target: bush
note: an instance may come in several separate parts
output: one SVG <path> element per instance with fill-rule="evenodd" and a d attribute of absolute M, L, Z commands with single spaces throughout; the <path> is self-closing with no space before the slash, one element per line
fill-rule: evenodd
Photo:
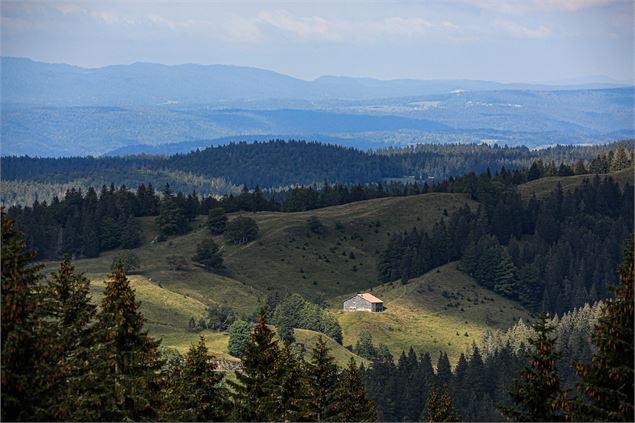
<path fill-rule="evenodd" d="M 182 271 L 187 269 L 187 261 L 185 257 L 183 256 L 175 255 L 171 255 L 166 258 L 166 262 L 170 270 L 177 271 Z"/>
<path fill-rule="evenodd" d="M 311 232 L 319 235 L 325 233 L 325 229 L 326 229 L 319 219 L 315 216 L 311 216 L 308 220 L 308 227 L 310 231 Z"/>
<path fill-rule="evenodd" d="M 210 233 L 214 235 L 219 235 L 224 233 L 227 225 L 227 218 L 224 209 L 220 207 L 209 210 L 208 215 L 207 223 L 207 227 Z"/>
<path fill-rule="evenodd" d="M 225 238 L 234 244 L 243 244 L 251 241 L 257 238 L 259 231 L 257 224 L 253 219 L 246 217 L 240 216 L 227 224 L 225 232 Z"/>
<path fill-rule="evenodd" d="M 212 239 L 205 239 L 198 244 L 195 256 L 192 257 L 192 260 L 204 266 L 209 271 L 216 271 L 224 269 L 222 253 L 219 249 L 219 247 Z"/>
<path fill-rule="evenodd" d="M 137 255 L 133 253 L 129 252 L 123 252 L 125 253 L 118 254 L 113 260 L 111 264 L 111 271 L 114 271 L 117 267 L 120 262 L 126 274 L 130 274 L 139 269 L 140 267 L 140 261 Z"/>
<path fill-rule="evenodd" d="M 229 307 L 224 305 L 220 306 L 215 304 L 208 307 L 206 311 L 206 317 L 205 321 L 207 329 L 221 331 L 227 331 L 230 326 L 236 321 L 236 316 L 233 310 Z"/>

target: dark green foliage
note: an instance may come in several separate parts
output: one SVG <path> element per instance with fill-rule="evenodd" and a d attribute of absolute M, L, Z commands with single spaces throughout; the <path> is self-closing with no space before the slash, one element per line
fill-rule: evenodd
<path fill-rule="evenodd" d="M 162 365 L 157 350 L 160 343 L 149 336 L 143 327 L 145 320 L 139 311 L 139 305 L 121 265 L 109 276 L 98 316 L 98 323 L 101 348 L 96 357 L 105 372 L 101 376 L 102 382 L 113 389 L 100 407 L 103 418 L 110 420 L 128 419 L 132 420 L 155 419 L 160 405 L 159 395 L 160 381 L 159 369 Z"/>
<path fill-rule="evenodd" d="M 568 413 L 573 420 L 590 421 L 634 421 L 634 387 L 633 382 L 634 350 L 633 346 L 634 306 L 633 300 L 634 294 L 633 284 L 634 280 L 633 238 L 631 234 L 624 255 L 624 261 L 619 270 L 620 285 L 614 289 L 615 297 L 605 305 L 598 323 L 593 332 L 592 340 L 597 349 L 590 364 L 576 363 L 576 370 L 581 379 L 576 389 L 580 395 L 568 404 Z"/>
<path fill-rule="evenodd" d="M 208 213 L 207 223 L 207 227 L 210 233 L 214 235 L 219 235 L 224 233 L 226 228 L 227 222 L 227 218 L 225 214 L 225 210 L 221 207 L 215 207 L 217 208 L 210 209 Z"/>
<path fill-rule="evenodd" d="M 236 372 L 237 382 L 231 381 L 229 382 L 233 389 L 234 417 L 239 421 L 266 421 L 272 418 L 278 408 L 278 397 L 280 389 L 278 382 L 278 361 L 280 357 L 280 350 L 271 330 L 266 325 L 264 315 L 262 311 L 259 320 L 249 341 L 245 346 L 241 359 L 243 366 L 242 370 Z"/>
<path fill-rule="evenodd" d="M 185 212 L 183 204 L 179 204 L 178 199 L 171 195 L 170 191 L 166 189 L 164 192 L 164 197 L 161 202 L 158 216 L 156 219 L 157 224 L 161 233 L 166 236 L 186 233 L 190 230 L 188 219 Z"/>
<path fill-rule="evenodd" d="M 307 329 L 323 333 L 341 344 L 342 340 L 342 330 L 335 316 L 321 307 L 306 300 L 297 294 L 293 294 L 281 300 L 277 299 L 278 302 L 272 315 L 271 320 L 272 324 L 277 326 L 279 336 L 285 340 L 292 341 L 293 334 L 292 329 L 295 328 Z M 275 301 L 273 296 L 271 301 Z"/>
<path fill-rule="evenodd" d="M 357 366 L 353 358 L 351 357 L 348 368 L 344 371 L 336 391 L 337 414 L 335 417 L 335 421 L 348 422 L 377 421 L 378 417 L 376 408 L 373 402 L 369 400 L 358 370 Z"/>
<path fill-rule="evenodd" d="M 426 404 L 426 415 L 429 422 L 456 422 L 461 421 L 460 417 L 454 412 L 451 400 L 448 391 L 447 386 L 445 384 L 442 397 L 439 398 L 436 388 L 432 388 L 428 401 Z"/>
<path fill-rule="evenodd" d="M 124 273 L 132 273 L 140 268 L 140 261 L 137 255 L 133 253 L 129 252 L 122 252 L 113 258 L 111 265 L 111 271 L 116 271 L 120 265 Z"/>
<path fill-rule="evenodd" d="M 313 349 L 310 359 L 306 364 L 306 375 L 308 383 L 309 399 L 307 409 L 307 418 L 312 421 L 327 421 L 337 419 L 339 405 L 337 401 L 338 375 L 338 368 L 334 362 L 334 358 L 329 354 L 329 349 L 325 341 L 320 336 Z"/>
<path fill-rule="evenodd" d="M 554 348 L 556 338 L 551 336 L 554 329 L 550 324 L 546 313 L 541 313 L 536 323 L 533 327 L 536 335 L 528 340 L 533 349 L 529 359 L 529 365 L 522 370 L 509 393 L 514 405 L 510 406 L 499 406 L 500 411 L 509 419 L 516 421 L 562 421 L 564 417 L 561 411 L 563 396 L 556 364 L 560 354 Z"/>
<path fill-rule="evenodd" d="M 230 326 L 236 321 L 236 316 L 233 310 L 229 306 L 213 304 L 207 307 L 205 321 L 207 330 L 208 329 L 219 331 L 227 331 Z"/>
<path fill-rule="evenodd" d="M 258 235 L 259 228 L 257 224 L 253 219 L 243 216 L 238 216 L 227 224 L 225 232 L 225 238 L 230 242 L 237 244 L 243 244 L 254 240 Z"/>
<path fill-rule="evenodd" d="M 183 367 L 176 370 L 173 383 L 167 391 L 165 401 L 165 418 L 169 421 L 189 421 L 193 422 L 224 421 L 229 410 L 227 400 L 228 391 L 221 385 L 224 373 L 215 371 L 214 357 L 209 355 L 203 336 L 196 345 L 192 345 L 186 355 Z"/>
<path fill-rule="evenodd" d="M 43 291 L 43 309 L 47 316 L 47 333 L 51 334 L 50 341 L 52 346 L 50 354 L 46 359 L 56 363 L 55 372 L 50 376 L 43 417 L 58 420 L 93 420 L 99 417 L 98 405 L 105 387 L 99 383 L 97 376 L 91 372 L 95 366 L 93 353 L 97 347 L 96 328 L 93 323 L 96 316 L 96 307 L 91 301 L 88 278 L 77 273 L 67 256 L 62 262 L 57 272 L 53 273 Z"/>
<path fill-rule="evenodd" d="M 297 356 L 290 343 L 285 342 L 280 351 L 275 370 L 275 376 L 277 383 L 277 407 L 272 414 L 271 419 L 281 421 L 301 421 L 304 417 L 306 411 L 307 395 L 306 391 L 307 387 L 302 365 Z"/>
<path fill-rule="evenodd" d="M 375 360 L 377 357 L 377 352 L 373 344 L 372 337 L 369 331 L 364 331 L 360 333 L 360 334 L 356 344 L 353 349 L 356 354 L 364 358 L 371 360 Z"/>
<path fill-rule="evenodd" d="M 34 257 L 34 253 L 26 251 L 22 235 L 16 229 L 13 221 L 1 209 L 2 237 L 1 251 L 2 267 L 2 379 L 2 421 L 25 420 L 32 420 L 35 416 L 38 399 L 37 385 L 33 379 L 38 370 L 38 362 L 40 341 L 37 336 L 39 306 L 35 288 L 41 277 L 38 272 L 42 267 L 29 265 L 29 261 Z"/>
<path fill-rule="evenodd" d="M 251 338 L 252 326 L 250 323 L 242 320 L 237 320 L 229 326 L 228 331 L 229 336 L 228 349 L 229 354 L 235 357 L 241 357 L 246 350 L 246 347 Z"/>
<path fill-rule="evenodd" d="M 222 270 L 224 269 L 222 253 L 220 250 L 218 245 L 211 239 L 204 239 L 197 245 L 196 254 L 192 257 L 192 261 L 201 264 L 206 269 L 213 272 Z"/>
<path fill-rule="evenodd" d="M 171 255 L 166 257 L 166 263 L 168 266 L 170 270 L 177 271 L 182 271 L 187 269 L 188 265 L 186 258 L 184 256 L 176 255 Z"/>

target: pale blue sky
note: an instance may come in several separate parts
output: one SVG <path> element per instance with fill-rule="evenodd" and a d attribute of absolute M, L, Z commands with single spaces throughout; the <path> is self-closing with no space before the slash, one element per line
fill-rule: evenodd
<path fill-rule="evenodd" d="M 130 63 L 139 61 L 172 64 L 190 63 L 211 64 L 217 63 L 251 66 L 273 70 L 304 79 L 312 79 L 322 75 L 366 76 L 384 79 L 401 78 L 434 79 L 482 79 L 506 82 L 536 82 L 602 75 L 621 81 L 634 81 L 633 0 L 512 0 L 380 1 L 141 1 L 11 1 L 1 0 L 1 55 L 26 57 L 47 62 L 62 62 L 88 67 Z"/>

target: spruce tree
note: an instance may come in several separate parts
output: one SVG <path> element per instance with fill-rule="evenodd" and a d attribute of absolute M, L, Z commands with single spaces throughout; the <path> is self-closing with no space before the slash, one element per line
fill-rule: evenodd
<path fill-rule="evenodd" d="M 272 331 L 267 327 L 263 310 L 261 309 L 259 320 L 249 341 L 245 347 L 241 358 L 244 369 L 236 372 L 237 382 L 229 381 L 234 391 L 233 397 L 234 407 L 234 418 L 239 421 L 265 421 L 272 420 L 278 407 L 277 402 L 280 389 L 277 383 L 276 374 L 280 351 Z"/>
<path fill-rule="evenodd" d="M 367 394 L 362 380 L 359 371 L 353 358 L 351 357 L 348 368 L 344 371 L 336 392 L 336 404 L 337 414 L 335 417 L 335 421 L 348 422 L 377 421 L 378 417 L 376 408 L 374 403 L 367 398 Z"/>
<path fill-rule="evenodd" d="M 306 366 L 306 374 L 308 383 L 309 395 L 308 411 L 307 418 L 313 421 L 327 421 L 332 419 L 337 415 L 336 402 L 336 393 L 339 381 L 338 378 L 338 369 L 327 345 L 323 338 L 320 336 L 312 351 L 310 360 Z"/>
<path fill-rule="evenodd" d="M 437 388 L 432 388 L 429 398 L 426 404 L 426 415 L 429 422 L 457 422 L 461 420 L 459 416 L 454 411 L 451 399 L 449 395 L 447 385 L 444 385 L 444 391 L 442 396 L 440 399 L 436 389 Z"/>
<path fill-rule="evenodd" d="M 633 340 L 634 334 L 634 290 L 633 286 L 634 268 L 633 235 L 631 235 L 624 256 L 624 261 L 619 270 L 619 286 L 614 288 L 615 298 L 607 302 L 592 335 L 592 341 L 597 348 L 590 364 L 576 364 L 576 370 L 581 379 L 576 388 L 581 395 L 567 404 L 569 417 L 575 420 L 608 421 L 634 421 L 634 386 L 633 382 L 634 354 Z"/>
<path fill-rule="evenodd" d="M 2 239 L 1 248 L 2 275 L 1 296 L 2 307 L 1 332 L 2 349 L 1 360 L 2 364 L 1 383 L 2 392 L 1 399 L 3 421 L 29 420 L 34 418 L 37 399 L 37 387 L 34 379 L 37 375 L 37 368 L 40 355 L 38 349 L 40 342 L 37 336 L 39 306 L 35 289 L 36 285 L 41 279 L 39 272 L 41 267 L 28 264 L 36 254 L 25 250 L 26 245 L 20 232 L 16 229 L 13 221 L 1 210 Z"/>
<path fill-rule="evenodd" d="M 224 269 L 222 253 L 220 250 L 218 245 L 211 239 L 204 239 L 197 245 L 196 254 L 192 257 L 192 261 L 199 263 L 205 267 L 209 271 L 218 271 Z"/>
<path fill-rule="evenodd" d="M 106 374 L 103 375 L 103 382 L 111 387 L 111 399 L 103 405 L 103 418 L 111 420 L 144 420 L 156 418 L 156 413 L 159 408 L 159 399 L 158 392 L 161 386 L 159 371 L 162 363 L 158 355 L 159 342 L 150 337 L 144 327 L 145 319 L 139 311 L 140 304 L 136 301 L 135 294 L 120 264 L 110 276 L 107 282 L 98 317 L 98 323 L 101 347 L 97 354 L 98 359 L 107 365 Z"/>
<path fill-rule="evenodd" d="M 99 392 L 100 385 L 95 383 L 97 379 L 92 371 L 95 364 L 93 360 L 97 341 L 94 320 L 96 316 L 96 307 L 91 301 L 89 280 L 82 274 L 77 274 L 69 258 L 65 257 L 56 272 L 52 274 L 43 292 L 43 307 L 47 316 L 47 326 L 51 335 L 50 339 L 51 361 L 55 362 L 55 373 L 50 376 L 46 408 L 42 417 L 58 420 L 90 420 L 99 417 L 95 413 L 100 400 L 100 395 L 107 392 Z"/>
<path fill-rule="evenodd" d="M 510 407 L 499 405 L 498 410 L 509 419 L 516 421 L 561 421 L 563 417 L 560 408 L 563 398 L 556 363 L 560 355 L 554 348 L 556 339 L 550 335 L 555 329 L 550 323 L 548 316 L 543 311 L 533 327 L 536 336 L 530 338 L 529 342 L 533 347 L 533 351 L 529 359 L 529 364 L 520 372 L 519 379 L 515 380 L 509 394 L 514 404 Z"/>
<path fill-rule="evenodd" d="M 197 344 L 191 346 L 185 357 L 184 365 L 176 371 L 174 383 L 168 390 L 165 403 L 167 409 L 164 417 L 169 421 L 226 421 L 228 416 L 227 390 L 222 386 L 223 373 L 215 371 L 217 365 L 213 362 L 214 357 L 208 353 L 204 338 L 201 336 Z"/>
<path fill-rule="evenodd" d="M 306 389 L 306 383 L 300 361 L 298 359 L 289 342 L 285 342 L 281 350 L 276 364 L 275 377 L 279 389 L 277 402 L 277 408 L 274 412 L 271 418 L 278 421 L 297 421 L 301 420 L 306 412 L 306 404 L 307 400 Z"/>

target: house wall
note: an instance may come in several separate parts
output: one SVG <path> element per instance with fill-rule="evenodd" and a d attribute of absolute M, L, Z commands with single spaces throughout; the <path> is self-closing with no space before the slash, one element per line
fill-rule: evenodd
<path fill-rule="evenodd" d="M 372 303 L 358 296 L 356 296 L 344 302 L 344 308 L 343 306 L 344 311 L 372 311 Z"/>

